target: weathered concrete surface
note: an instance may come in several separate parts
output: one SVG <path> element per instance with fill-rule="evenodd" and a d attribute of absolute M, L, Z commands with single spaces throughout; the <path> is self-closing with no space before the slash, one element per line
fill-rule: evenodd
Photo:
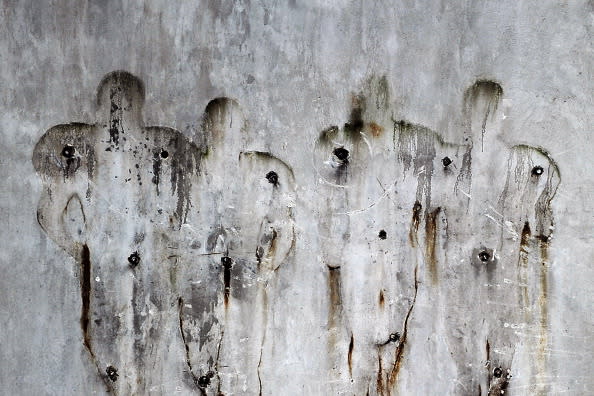
<path fill-rule="evenodd" d="M 590 376 L 594 350 L 592 225 L 594 208 L 592 68 L 592 26 L 594 8 L 590 2 L 421 2 L 360 4 L 353 2 L 209 2 L 172 6 L 167 2 L 2 2 L 2 115 L 2 252 L 0 380 L 4 394 L 219 394 L 501 394 L 590 394 L 594 382 Z"/>

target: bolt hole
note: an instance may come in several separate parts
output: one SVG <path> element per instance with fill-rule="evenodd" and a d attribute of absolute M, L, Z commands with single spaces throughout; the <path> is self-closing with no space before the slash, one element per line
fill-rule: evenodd
<path fill-rule="evenodd" d="M 400 339 L 400 334 L 397 332 L 393 333 L 391 333 L 389 337 L 389 341 L 392 342 L 398 342 Z"/>
<path fill-rule="evenodd" d="M 378 234 L 378 237 L 383 240 L 385 240 L 387 238 L 387 234 L 385 230 L 380 230 Z"/>
<path fill-rule="evenodd" d="M 480 251 L 478 255 L 479 260 L 484 263 L 488 262 L 491 258 L 491 255 L 486 251 Z"/>
<path fill-rule="evenodd" d="M 75 149 L 73 145 L 68 144 L 64 146 L 62 151 L 61 153 L 63 157 L 68 158 L 73 158 L 75 153 Z"/>
<path fill-rule="evenodd" d="M 539 176 L 543 174 L 544 170 L 541 166 L 535 166 L 532 170 L 532 175 L 537 176 Z"/>
<path fill-rule="evenodd" d="M 448 167 L 452 162 L 452 160 L 448 157 L 447 156 L 442 159 L 442 163 L 444 167 Z"/>
<path fill-rule="evenodd" d="M 270 171 L 265 176 L 269 183 L 276 185 L 278 184 L 278 175 L 276 172 L 272 171 Z"/>
<path fill-rule="evenodd" d="M 343 147 L 339 147 L 334 149 L 333 153 L 339 160 L 344 162 L 347 161 L 347 160 L 349 156 L 349 151 Z"/>
<path fill-rule="evenodd" d="M 160 154 L 161 158 L 165 159 L 168 158 L 169 154 L 168 151 L 164 150 L 162 150 Z"/>
<path fill-rule="evenodd" d="M 137 266 L 138 265 L 140 261 L 140 257 L 138 253 L 137 252 L 133 252 L 128 258 L 128 262 L 129 262 L 131 267 L 133 268 Z"/>
<path fill-rule="evenodd" d="M 502 376 L 503 372 L 503 371 L 500 367 L 496 367 L 493 372 L 494 377 L 499 378 Z"/>
<path fill-rule="evenodd" d="M 112 366 L 108 366 L 106 369 L 106 373 L 109 379 L 113 382 L 117 381 L 119 375 L 116 368 Z"/>
<path fill-rule="evenodd" d="M 211 377 L 213 377 L 207 374 L 207 375 L 200 376 L 198 379 L 198 386 L 204 388 L 206 388 L 209 384 L 210 386 Z"/>

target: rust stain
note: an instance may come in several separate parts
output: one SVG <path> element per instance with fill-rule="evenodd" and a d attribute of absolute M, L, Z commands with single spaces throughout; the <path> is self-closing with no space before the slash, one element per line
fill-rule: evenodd
<path fill-rule="evenodd" d="M 418 290 L 418 280 L 417 275 L 418 267 L 415 267 L 414 274 L 414 293 L 413 300 L 405 318 L 402 334 L 398 345 L 396 349 L 395 355 L 395 359 L 390 372 L 388 379 L 389 388 L 392 389 L 397 379 L 401 365 L 408 334 L 408 323 L 414 307 L 416 301 Z"/>
<path fill-rule="evenodd" d="M 383 395 L 384 393 L 384 387 L 383 385 L 384 383 L 382 375 L 383 373 L 383 369 L 381 356 L 381 352 L 378 352 L 378 371 L 376 383 L 376 391 L 378 395 Z"/>
<path fill-rule="evenodd" d="M 385 299 L 383 291 L 384 290 L 380 290 L 379 295 L 379 304 L 381 308 L 383 308 L 385 304 Z"/>
<path fill-rule="evenodd" d="M 437 228 L 437 218 L 441 210 L 441 207 L 439 207 L 434 210 L 428 213 L 426 217 L 425 228 L 425 239 L 426 249 L 425 254 L 431 278 L 432 282 L 435 284 L 437 281 L 437 256 L 436 252 Z"/>
<path fill-rule="evenodd" d="M 330 302 L 329 325 L 331 328 L 336 326 L 338 317 L 342 302 L 341 301 L 341 290 L 340 267 L 328 267 L 328 282 Z"/>
<path fill-rule="evenodd" d="M 376 123 L 377 122 L 372 122 L 368 124 L 368 127 L 374 137 L 378 137 L 379 136 L 384 132 L 384 128 Z"/>
<path fill-rule="evenodd" d="M 529 223 L 526 221 L 522 230 L 518 263 L 519 268 L 518 275 L 518 281 L 520 289 L 520 301 L 522 302 L 522 306 L 527 307 L 529 306 L 528 283 L 528 264 L 530 248 L 531 234 L 531 229 Z M 529 315 L 528 310 L 526 310 L 526 314 Z"/>
<path fill-rule="evenodd" d="M 411 224 L 409 232 L 409 241 L 412 247 L 416 247 L 418 242 L 417 232 L 419 226 L 422 207 L 421 203 L 418 201 L 416 201 L 413 207 L 413 210 Z"/>
<path fill-rule="evenodd" d="M 549 254 L 548 252 L 549 246 L 548 242 L 541 241 L 540 242 L 540 256 L 541 260 L 540 271 L 540 295 L 538 301 L 540 312 L 539 325 L 540 323 L 540 334 L 538 346 L 538 352 L 537 356 L 538 362 L 538 369 L 539 375 L 546 375 L 547 358 L 548 336 L 548 298 L 547 294 L 548 290 L 548 270 Z M 546 393 L 546 389 L 541 389 L 542 391 Z"/>
<path fill-rule="evenodd" d="M 348 358 L 349 374 L 352 379 L 352 357 L 354 346 L 354 338 L 352 334 L 351 336 L 349 346 L 348 354 Z"/>

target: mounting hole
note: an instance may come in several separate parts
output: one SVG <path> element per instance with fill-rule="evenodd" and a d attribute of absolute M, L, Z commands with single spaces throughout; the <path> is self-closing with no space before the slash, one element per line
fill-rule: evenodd
<path fill-rule="evenodd" d="M 164 150 L 163 149 L 160 153 L 161 158 L 165 159 L 168 158 L 169 154 L 168 151 Z"/>
<path fill-rule="evenodd" d="M 349 155 L 349 151 L 343 147 L 338 147 L 333 150 L 333 153 L 339 160 L 344 162 L 348 160 Z"/>
<path fill-rule="evenodd" d="M 67 144 L 63 147 L 61 154 L 63 157 L 68 158 L 73 158 L 76 150 L 75 149 L 73 145 Z"/>
<path fill-rule="evenodd" d="M 544 173 L 544 169 L 540 166 L 535 166 L 532 170 L 532 175 L 537 176 L 539 176 L 543 174 Z"/>
<path fill-rule="evenodd" d="M 387 234 L 385 230 L 380 230 L 378 234 L 378 237 L 383 240 L 385 240 L 387 238 Z"/>
<path fill-rule="evenodd" d="M 278 175 L 276 172 L 272 171 L 270 171 L 265 176 L 269 183 L 276 185 L 278 184 Z"/>
<path fill-rule="evenodd" d="M 491 258 L 491 255 L 486 251 L 484 250 L 480 252 L 479 251 L 478 256 L 479 260 L 484 263 L 488 262 Z"/>
<path fill-rule="evenodd" d="M 493 372 L 494 377 L 499 378 L 502 376 L 503 372 L 503 371 L 500 367 L 496 367 Z"/>
<path fill-rule="evenodd" d="M 210 386 L 211 377 L 208 375 L 203 375 L 198 378 L 198 386 L 202 388 L 206 388 L 209 384 Z"/>
<path fill-rule="evenodd" d="M 448 167 L 452 162 L 452 160 L 448 157 L 447 156 L 442 159 L 442 163 L 444 167 Z"/>
<path fill-rule="evenodd" d="M 112 366 L 108 366 L 105 371 L 109 379 L 113 382 L 117 381 L 119 375 L 116 368 Z"/>
<path fill-rule="evenodd" d="M 128 257 L 128 261 L 130 265 L 133 269 L 135 267 L 139 264 L 140 260 L 140 257 L 138 253 L 137 252 L 134 252 Z"/>
<path fill-rule="evenodd" d="M 392 332 L 389 336 L 389 341 L 392 342 L 398 342 L 400 339 L 400 334 L 397 332 L 393 333 Z"/>

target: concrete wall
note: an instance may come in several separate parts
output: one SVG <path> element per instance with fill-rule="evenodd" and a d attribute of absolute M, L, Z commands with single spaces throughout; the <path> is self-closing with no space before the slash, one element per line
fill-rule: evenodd
<path fill-rule="evenodd" d="M 138 394 L 276 395 L 592 394 L 593 315 L 593 155 L 592 1 L 404 1 L 400 2 L 294 1 L 117 2 L 4 1 L 0 4 L 2 167 L 0 314 L 0 382 L 3 395 Z"/>

